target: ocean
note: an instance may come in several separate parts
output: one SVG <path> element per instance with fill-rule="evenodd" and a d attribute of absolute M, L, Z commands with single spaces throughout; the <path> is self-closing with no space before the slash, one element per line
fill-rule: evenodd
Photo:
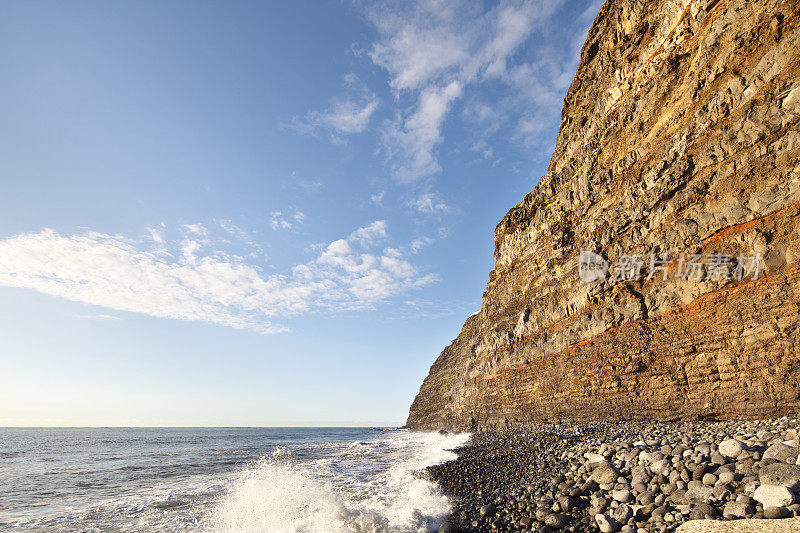
<path fill-rule="evenodd" d="M 450 511 L 450 503 L 437 486 L 414 473 L 425 467 L 456 458 L 451 450 L 463 444 L 469 436 L 371 428 L 0 428 L 0 531 L 163 532 L 421 532 L 434 531 Z"/>

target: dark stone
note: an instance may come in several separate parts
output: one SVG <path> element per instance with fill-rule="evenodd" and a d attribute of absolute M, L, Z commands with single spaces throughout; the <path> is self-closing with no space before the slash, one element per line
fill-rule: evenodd
<path fill-rule="evenodd" d="M 701 503 L 694 505 L 690 512 L 690 520 L 698 520 L 707 518 L 712 518 L 716 516 L 716 511 L 713 506 L 707 503 Z"/>
<path fill-rule="evenodd" d="M 552 513 L 546 517 L 544 523 L 548 526 L 554 529 L 561 529 L 568 524 L 568 520 L 567 516 L 561 513 Z"/>
<path fill-rule="evenodd" d="M 771 519 L 781 519 L 790 517 L 793 514 L 787 509 L 783 507 L 765 507 L 763 512 L 764 518 Z"/>

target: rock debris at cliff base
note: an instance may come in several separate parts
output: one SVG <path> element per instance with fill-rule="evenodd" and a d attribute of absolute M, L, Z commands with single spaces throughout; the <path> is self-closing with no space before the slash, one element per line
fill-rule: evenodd
<path fill-rule="evenodd" d="M 454 500 L 454 511 L 440 532 L 471 532 L 552 531 L 623 533 L 702 531 L 680 526 L 698 520 L 731 521 L 758 519 L 762 529 L 728 529 L 724 531 L 800 531 L 800 447 L 798 418 L 785 418 L 769 420 L 748 421 L 661 423 L 625 422 L 590 424 L 537 424 L 524 427 L 476 433 L 455 461 L 427 468 L 427 473 Z"/>

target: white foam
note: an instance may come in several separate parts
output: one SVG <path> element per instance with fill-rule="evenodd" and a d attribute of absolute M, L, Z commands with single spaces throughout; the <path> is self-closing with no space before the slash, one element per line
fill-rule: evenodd
<path fill-rule="evenodd" d="M 395 432 L 374 439 L 341 445 L 341 451 L 327 450 L 325 456 L 313 461 L 297 463 L 284 450 L 263 459 L 240 472 L 206 520 L 207 529 L 217 531 L 294 533 L 305 532 L 345 533 L 424 532 L 435 530 L 451 509 L 450 502 L 435 484 L 413 474 L 416 470 L 456 458 L 455 454 L 448 450 L 464 443 L 469 435 L 441 435 L 434 433 Z M 359 448 L 360 454 L 352 454 L 354 446 Z"/>
<path fill-rule="evenodd" d="M 242 471 L 211 516 L 208 523 L 209 529 L 215 531 L 263 532 L 304 531 L 330 531 L 334 533 L 358 530 L 346 528 L 351 520 L 359 523 L 356 516 L 351 513 L 337 500 L 331 487 L 312 479 L 290 464 L 270 456 Z M 376 526 L 372 531 L 381 531 Z"/>

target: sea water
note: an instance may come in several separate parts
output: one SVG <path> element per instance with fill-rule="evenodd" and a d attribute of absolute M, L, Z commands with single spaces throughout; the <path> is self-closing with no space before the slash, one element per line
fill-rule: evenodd
<path fill-rule="evenodd" d="M 450 510 L 450 503 L 436 485 L 418 474 L 422 468 L 456 458 L 451 450 L 463 444 L 469 436 L 371 428 L 80 428 L 54 429 L 0 428 L 0 531 L 228 532 L 422 532 L 435 530 Z"/>

